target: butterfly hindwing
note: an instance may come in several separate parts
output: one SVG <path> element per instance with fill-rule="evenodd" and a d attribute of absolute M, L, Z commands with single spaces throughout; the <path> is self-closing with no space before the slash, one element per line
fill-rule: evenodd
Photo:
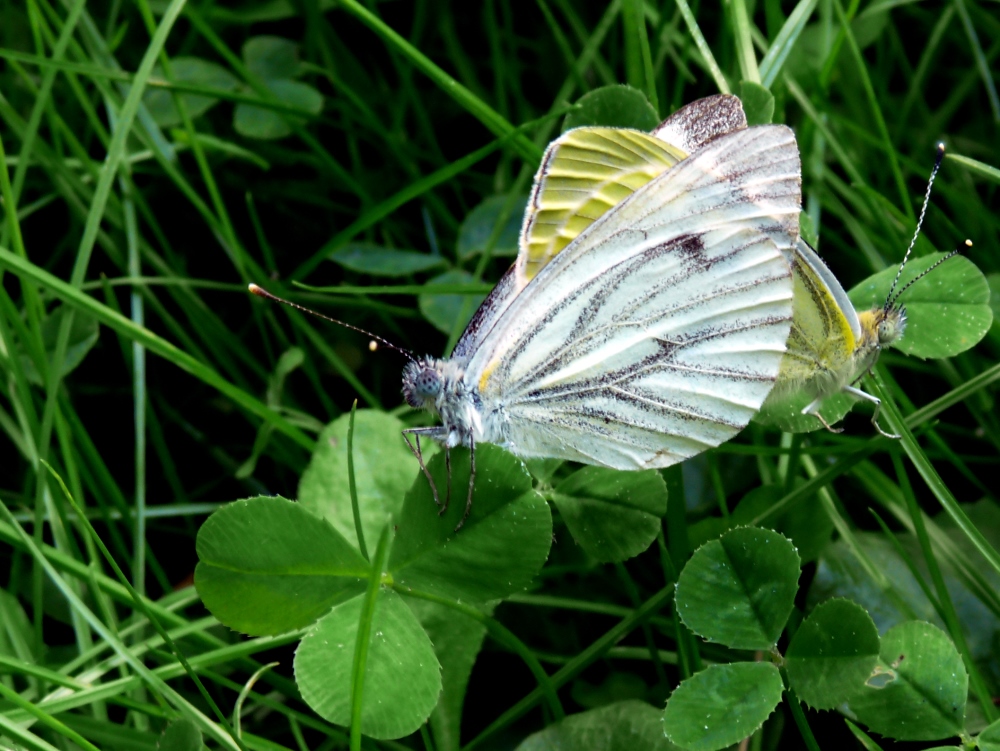
<path fill-rule="evenodd" d="M 541 164 L 525 216 L 521 238 L 521 250 L 517 262 L 520 276 L 526 282 L 598 218 L 654 178 L 685 158 L 687 154 L 648 134 L 624 129 L 584 127 L 568 131 L 549 146 Z"/>
<path fill-rule="evenodd" d="M 676 111 L 651 133 L 604 127 L 582 127 L 566 132 L 548 147 L 538 170 L 523 222 L 517 266 L 519 281 L 525 283 L 594 221 L 650 181 L 716 137 L 747 126 L 740 99 L 731 95 L 716 95 L 696 101 Z"/>

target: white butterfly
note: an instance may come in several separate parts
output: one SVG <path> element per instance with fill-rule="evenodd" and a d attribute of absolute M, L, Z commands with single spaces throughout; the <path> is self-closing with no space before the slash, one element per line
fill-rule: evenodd
<path fill-rule="evenodd" d="M 614 154 L 651 146 L 650 134 L 606 128 L 583 128 L 569 131 L 550 145 L 540 167 L 524 225 L 520 255 L 472 319 L 450 358 L 412 360 L 403 371 L 403 393 L 410 406 L 426 408 L 440 416 L 442 426 L 407 430 L 419 441 L 420 436 L 435 438 L 449 447 L 499 444 L 518 456 L 558 458 L 621 469 L 667 467 L 726 441 L 746 426 L 773 387 L 789 335 L 794 287 L 787 260 L 797 239 L 801 196 L 800 157 L 792 130 L 778 125 L 747 127 L 738 98 L 716 95 L 683 107 L 652 133 L 664 149 L 650 158 L 671 166 L 653 177 L 621 171 Z M 467 510 L 475 474 L 474 451 Z"/>

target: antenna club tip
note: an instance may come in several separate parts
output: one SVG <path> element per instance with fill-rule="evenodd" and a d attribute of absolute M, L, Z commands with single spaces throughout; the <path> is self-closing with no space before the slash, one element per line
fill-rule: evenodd
<path fill-rule="evenodd" d="M 970 248 L 973 246 L 973 242 L 969 239 L 964 240 L 964 244 L 966 248 Z"/>
<path fill-rule="evenodd" d="M 248 291 L 252 294 L 259 296 L 264 296 L 264 291 L 261 287 L 251 282 L 248 286 Z"/>
<path fill-rule="evenodd" d="M 939 153 L 943 154 L 946 150 L 946 146 L 944 142 L 943 141 L 937 143 L 936 148 Z"/>

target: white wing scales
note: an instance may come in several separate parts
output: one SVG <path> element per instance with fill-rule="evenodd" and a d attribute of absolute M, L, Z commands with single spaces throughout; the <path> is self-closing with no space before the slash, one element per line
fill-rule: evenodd
<path fill-rule="evenodd" d="M 465 382 L 479 393 L 486 434 L 478 439 L 507 444 L 517 455 L 556 457 L 627 469 L 670 465 L 727 440 L 746 425 L 773 387 L 791 323 L 792 280 L 781 251 L 789 251 L 796 238 L 800 196 L 799 155 L 792 132 L 781 126 L 760 126 L 717 137 L 697 153 L 647 184 L 588 228 L 540 271 L 524 290 L 509 289 L 485 329 L 470 337 Z"/>

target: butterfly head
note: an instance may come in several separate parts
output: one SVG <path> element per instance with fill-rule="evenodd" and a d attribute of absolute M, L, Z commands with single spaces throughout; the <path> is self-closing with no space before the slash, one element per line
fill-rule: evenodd
<path fill-rule="evenodd" d="M 905 308 L 901 306 L 894 306 L 889 308 L 875 308 L 858 314 L 858 319 L 862 332 L 862 339 L 859 345 L 859 352 L 869 352 L 886 347 L 891 346 L 900 340 L 905 330 L 907 320 Z"/>
<path fill-rule="evenodd" d="M 900 306 L 884 310 L 877 311 L 877 339 L 880 347 L 890 346 L 898 341 L 902 336 L 905 330 L 907 320 L 905 308 Z"/>
<path fill-rule="evenodd" d="M 406 401 L 411 407 L 433 409 L 444 388 L 444 379 L 438 362 L 430 359 L 424 359 L 409 362 L 403 371 L 403 379 L 402 392 Z"/>

